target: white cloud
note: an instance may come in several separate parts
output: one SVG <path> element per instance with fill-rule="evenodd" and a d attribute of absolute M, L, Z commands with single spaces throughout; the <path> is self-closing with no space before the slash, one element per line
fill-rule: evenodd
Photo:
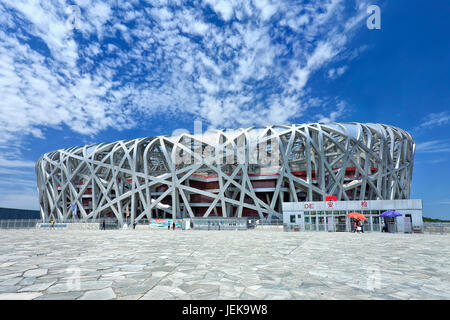
<path fill-rule="evenodd" d="M 425 121 L 420 124 L 416 129 L 422 129 L 433 128 L 437 126 L 440 126 L 445 125 L 450 123 L 450 112 L 446 111 L 442 111 L 444 112 L 436 113 L 432 113 L 426 116 Z"/>
<path fill-rule="evenodd" d="M 261 12 L 261 19 L 264 21 L 268 20 L 276 13 L 278 9 L 277 6 L 266 0 L 255 0 L 257 1 L 253 1 L 253 5 L 258 8 Z"/>
<path fill-rule="evenodd" d="M 327 123 L 334 122 L 346 112 L 348 111 L 346 108 L 347 106 L 345 102 L 341 101 L 336 104 L 336 108 L 328 114 L 326 115 L 318 115 L 317 118 L 319 123 Z"/>
<path fill-rule="evenodd" d="M 0 167 L 16 168 L 19 167 L 35 167 L 35 163 L 31 161 L 27 161 L 12 159 L 6 159 L 2 157 L 0 157 Z"/>
<path fill-rule="evenodd" d="M 206 0 L 205 2 L 211 5 L 211 6 L 214 10 L 223 20 L 227 21 L 231 19 L 233 15 L 234 10 L 233 5 L 234 5 L 234 1 L 222 0 L 217 1 L 215 0 Z"/>
<path fill-rule="evenodd" d="M 345 72 L 348 68 L 348 66 L 341 66 L 343 67 L 333 68 L 329 69 L 328 73 L 328 77 L 331 79 L 335 79 L 339 77 L 343 74 L 345 73 Z"/>
<path fill-rule="evenodd" d="M 446 140 L 429 140 L 431 141 L 419 142 L 421 143 L 416 143 L 416 152 L 419 153 L 435 153 L 450 152 L 450 142 Z"/>

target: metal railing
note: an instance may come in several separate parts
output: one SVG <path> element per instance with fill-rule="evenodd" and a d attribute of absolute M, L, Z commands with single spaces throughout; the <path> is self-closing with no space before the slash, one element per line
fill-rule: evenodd
<path fill-rule="evenodd" d="M 284 224 L 284 231 L 312 231 L 317 232 L 315 231 L 322 232 L 354 232 L 356 227 L 352 224 L 342 223 L 326 224 L 308 223 L 304 223 L 302 230 L 302 225 L 298 224 Z M 373 225 L 373 230 L 371 230 L 370 224 L 365 223 L 362 227 L 361 232 L 381 232 L 381 226 L 377 224 L 378 225 Z M 385 232 L 394 233 L 399 232 L 395 223 L 387 223 L 386 226 Z"/>
<path fill-rule="evenodd" d="M 259 222 L 256 224 L 263 225 L 278 225 L 282 226 L 283 225 L 283 221 L 278 219 L 279 220 L 273 220 L 269 221 L 265 220 L 256 220 Z"/>
<path fill-rule="evenodd" d="M 41 222 L 41 220 L 39 219 L 3 219 L 5 220 L 0 220 L 0 229 L 30 229 L 35 228 L 37 223 Z"/>
<path fill-rule="evenodd" d="M 207 230 L 222 230 L 247 229 L 252 227 L 243 223 L 243 221 L 235 221 L 235 224 L 222 223 L 220 224 L 215 221 L 214 225 L 211 221 L 209 227 L 207 220 L 201 221 L 204 219 L 193 219 L 194 225 L 194 229 Z M 42 220 L 38 219 L 5 219 L 0 221 L 0 229 L 29 229 L 36 228 L 37 223 L 42 223 Z M 424 222 L 422 228 L 412 227 L 412 232 L 435 234 L 450 234 L 450 223 L 432 222 Z M 75 223 L 98 224 L 101 229 L 103 221 L 105 221 L 105 229 L 117 229 L 121 227 L 116 218 L 106 218 L 104 219 L 91 219 L 87 220 L 73 219 L 57 220 L 56 223 Z M 283 222 L 280 220 L 269 221 L 259 220 L 258 224 L 254 224 L 254 221 L 252 221 L 253 226 L 278 226 L 276 225 L 283 226 Z M 344 224 L 334 224 L 332 230 L 328 229 L 319 231 L 349 232 L 348 226 Z M 316 225 L 305 223 L 304 228 L 305 231 L 316 231 Z M 142 219 L 137 221 L 137 225 L 149 225 L 149 219 Z M 392 225 L 388 224 L 388 232 L 397 232 L 395 224 Z M 294 225 L 285 225 L 285 231 L 294 231 Z M 370 228 L 369 225 L 364 225 L 364 232 L 370 232 Z M 129 227 L 132 227 L 130 218 L 125 221 Z M 49 224 L 49 221 L 44 222 Z M 380 231 L 378 228 L 376 231 Z"/>
<path fill-rule="evenodd" d="M 446 234 L 450 233 L 450 223 L 440 222 L 424 222 L 423 224 L 423 228 L 422 232 L 424 233 L 441 234 Z"/>
<path fill-rule="evenodd" d="M 198 218 L 196 219 L 191 219 L 191 228 L 195 230 L 248 230 L 249 226 L 246 219 L 240 218 L 229 218 L 225 219 L 215 218 Z"/>

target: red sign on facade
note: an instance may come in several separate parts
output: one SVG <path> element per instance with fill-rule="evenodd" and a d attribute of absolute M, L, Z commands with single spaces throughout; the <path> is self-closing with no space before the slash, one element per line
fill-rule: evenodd
<path fill-rule="evenodd" d="M 313 204 L 310 204 L 306 203 L 305 205 L 304 203 L 304 208 L 307 209 L 313 209 Z"/>
<path fill-rule="evenodd" d="M 367 201 L 362 201 L 361 204 L 362 209 L 363 208 L 367 208 L 368 206 Z"/>

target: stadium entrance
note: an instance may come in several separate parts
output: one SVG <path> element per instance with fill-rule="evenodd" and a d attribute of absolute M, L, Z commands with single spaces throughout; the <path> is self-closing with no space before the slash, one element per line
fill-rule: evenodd
<path fill-rule="evenodd" d="M 352 201 L 327 201 L 305 202 L 285 202 L 282 204 L 283 212 L 283 223 L 288 230 L 311 231 L 346 232 L 352 231 L 353 227 L 352 220 L 345 215 L 351 212 L 357 212 L 363 214 L 368 220 L 364 221 L 363 230 L 369 232 L 381 232 L 384 224 L 387 232 L 412 232 L 416 229 L 421 229 L 423 225 L 422 216 L 422 200 L 412 200 L 374 200 Z M 395 218 L 382 218 L 378 215 L 388 210 L 395 210 L 403 215 Z"/>

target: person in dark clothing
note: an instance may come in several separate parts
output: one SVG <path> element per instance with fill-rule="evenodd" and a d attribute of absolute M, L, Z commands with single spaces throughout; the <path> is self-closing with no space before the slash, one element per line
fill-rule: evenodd
<path fill-rule="evenodd" d="M 106 230 L 106 224 L 104 218 L 102 221 L 102 230 Z"/>
<path fill-rule="evenodd" d="M 361 227 L 362 229 L 361 225 L 361 221 L 359 219 L 357 222 L 357 233 L 361 233 Z"/>
<path fill-rule="evenodd" d="M 175 230 L 175 221 L 173 221 L 173 230 Z"/>
<path fill-rule="evenodd" d="M 134 221 L 133 224 L 133 229 L 137 228 L 136 227 L 136 221 Z"/>

